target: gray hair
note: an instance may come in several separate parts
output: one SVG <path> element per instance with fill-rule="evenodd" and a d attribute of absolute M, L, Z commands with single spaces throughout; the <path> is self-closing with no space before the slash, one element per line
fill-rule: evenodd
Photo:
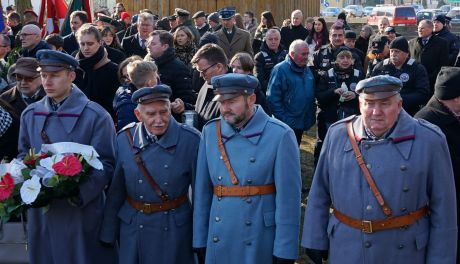
<path fill-rule="evenodd" d="M 138 22 L 140 25 L 140 22 L 144 22 L 151 21 L 153 26 L 155 23 L 154 18 L 152 14 L 145 12 L 138 14 Z"/>
<path fill-rule="evenodd" d="M 304 47 L 308 48 L 308 44 L 303 40 L 299 39 L 295 40 L 291 43 L 291 44 L 289 48 L 289 53 L 293 51 L 294 52 L 295 52 L 300 48 L 304 48 Z"/>

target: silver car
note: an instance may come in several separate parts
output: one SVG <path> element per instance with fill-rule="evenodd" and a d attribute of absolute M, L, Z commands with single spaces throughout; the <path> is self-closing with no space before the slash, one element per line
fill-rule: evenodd
<path fill-rule="evenodd" d="M 354 16 L 357 17 L 362 17 L 364 14 L 364 7 L 363 9 L 362 5 L 349 5 L 345 7 L 344 10 L 347 14 L 348 15 Z"/>

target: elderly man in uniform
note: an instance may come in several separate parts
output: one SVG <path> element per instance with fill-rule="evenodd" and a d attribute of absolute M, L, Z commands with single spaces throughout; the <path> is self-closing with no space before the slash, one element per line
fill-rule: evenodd
<path fill-rule="evenodd" d="M 401 96 L 403 100 L 403 109 L 412 116 L 428 101 L 430 92 L 428 74 L 424 66 L 413 59 L 409 57 L 409 46 L 407 40 L 402 36 L 401 36 L 394 39 L 390 44 L 390 57 L 378 63 L 372 70 L 371 76 L 384 75 L 389 75 L 400 79 L 403 84 L 401 91 Z"/>
<path fill-rule="evenodd" d="M 204 253 L 207 264 L 256 263 L 293 263 L 298 255 L 298 245 L 301 183 L 299 161 L 299 154 L 294 133 L 287 125 L 267 115 L 260 106 L 255 105 L 256 96 L 253 92 L 258 85 L 257 79 L 252 76 L 232 73 L 212 78 L 212 84 L 218 95 L 213 99 L 220 102 L 220 117 L 211 121 L 204 127 L 199 149 L 195 189 L 193 246 L 198 250 L 202 264 Z"/>
<path fill-rule="evenodd" d="M 106 111 L 99 105 L 89 100 L 79 88 L 71 83 L 75 78 L 75 70 L 78 66 L 78 61 L 69 55 L 58 51 L 42 50 L 36 54 L 39 61 L 39 70 L 46 95 L 43 99 L 28 106 L 22 114 L 19 138 L 19 157 L 24 158 L 31 148 L 40 150 L 42 145 L 69 141 L 93 146 L 99 155 L 103 166 L 103 170 L 93 170 L 89 176 L 89 180 L 79 184 L 78 188 L 67 197 L 54 197 L 49 202 L 49 210 L 44 214 L 41 208 L 28 210 L 28 229 L 29 257 L 30 263 L 79 263 L 83 264 L 94 263 L 116 263 L 116 254 L 113 249 L 105 248 L 98 242 L 98 231 L 102 222 L 103 198 L 103 190 L 110 180 L 112 175 L 115 161 L 115 132 L 112 120 Z"/>
<path fill-rule="evenodd" d="M 443 133 L 435 126 L 423 120 L 415 120 L 402 109 L 402 99 L 399 93 L 403 84 L 399 79 L 389 76 L 376 76 L 359 82 L 356 89 L 359 96 L 361 116 L 352 116 L 336 123 L 330 128 L 325 140 L 313 181 L 306 210 L 302 242 L 302 247 L 318 250 L 329 250 L 330 263 L 415 263 L 455 263 L 457 244 L 457 228 L 455 187 L 448 147 Z"/>
<path fill-rule="evenodd" d="M 146 87 L 138 90 L 133 94 L 132 101 L 138 105 L 134 112 L 140 122 L 127 125 L 117 136 L 117 160 L 115 172 L 108 194 L 101 234 L 101 241 L 114 245 L 119 233 L 120 250 L 119 255 L 120 263 L 151 263 L 154 259 L 157 263 L 180 264 L 195 263 L 192 248 L 192 209 L 188 197 L 188 191 L 194 179 L 200 136 L 198 131 L 185 125 L 181 125 L 171 117 L 171 104 L 169 100 L 172 92 L 168 85 L 157 85 L 153 87 Z"/>

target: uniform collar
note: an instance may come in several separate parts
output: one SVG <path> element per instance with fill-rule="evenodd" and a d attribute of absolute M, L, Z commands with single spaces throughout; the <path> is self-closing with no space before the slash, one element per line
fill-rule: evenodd
<path fill-rule="evenodd" d="M 43 128 L 45 122 L 47 117 L 51 115 L 57 115 L 63 126 L 66 133 L 70 133 L 76 125 L 77 121 L 89 101 L 85 94 L 77 87 L 74 84 L 70 93 L 66 100 L 62 104 L 54 113 L 48 96 L 46 96 L 36 103 L 32 105 L 34 105 L 34 116 L 37 116 L 37 120 L 40 128 Z"/>
<path fill-rule="evenodd" d="M 221 131 L 222 137 L 224 142 L 230 139 L 237 134 L 239 134 L 247 139 L 255 145 L 258 143 L 268 120 L 265 113 L 261 107 L 257 104 L 254 114 L 245 127 L 238 132 L 236 132 L 234 128 L 224 120 L 222 116 L 220 117 L 221 121 Z"/>
<path fill-rule="evenodd" d="M 179 138 L 179 134 L 180 126 L 175 119 L 171 116 L 168 127 L 164 135 L 161 136 L 159 140 L 154 143 L 159 145 L 164 149 L 173 152 L 177 143 Z M 143 149 L 147 147 L 150 143 L 147 139 L 147 133 L 143 127 L 143 124 L 140 122 L 136 124 L 134 133 L 133 146 L 138 149 Z"/>
<path fill-rule="evenodd" d="M 410 154 L 414 139 L 415 139 L 415 129 L 416 123 L 410 115 L 401 108 L 401 111 L 396 122 L 397 122 L 395 126 L 390 133 L 390 134 L 386 136 L 386 140 L 391 140 L 395 146 L 404 158 L 408 159 Z M 353 121 L 353 129 L 355 133 L 355 139 L 359 142 L 362 140 L 367 140 L 368 137 L 365 131 L 363 123 L 361 116 L 357 116 Z M 345 150 L 352 150 L 351 145 L 348 139 L 345 145 Z"/>

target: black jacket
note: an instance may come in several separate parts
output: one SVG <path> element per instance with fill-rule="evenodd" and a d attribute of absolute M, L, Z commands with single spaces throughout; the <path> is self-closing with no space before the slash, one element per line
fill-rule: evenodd
<path fill-rule="evenodd" d="M 309 34 L 309 32 L 301 23 L 299 26 L 295 26 L 291 25 L 284 27 L 281 28 L 281 43 L 284 47 L 289 48 L 290 44 L 295 40 L 298 39 L 305 40 Z"/>
<path fill-rule="evenodd" d="M 28 105 L 24 100 L 21 94 L 18 90 L 16 85 L 14 87 L 10 89 L 5 91 L 0 95 L 0 99 L 4 100 L 7 103 L 14 109 L 14 113 L 16 116 L 20 116 L 21 114 L 25 109 Z M 46 95 L 43 88 L 41 86 L 39 92 L 38 92 L 34 99 L 35 102 L 40 100 Z"/>
<path fill-rule="evenodd" d="M 171 87 L 172 93 L 171 102 L 178 98 L 182 99 L 185 103 L 195 104 L 196 98 L 195 92 L 192 90 L 191 81 L 191 75 L 190 70 L 183 62 L 176 58 L 174 48 L 169 47 L 162 56 L 154 60 L 158 67 L 158 71 L 160 78 L 161 83 L 165 84 Z M 146 60 L 153 60 L 153 59 L 146 55 Z"/>
<path fill-rule="evenodd" d="M 64 36 L 64 43 L 63 48 L 68 54 L 72 54 L 79 49 L 79 45 L 77 41 L 74 33 L 73 32 L 68 35 Z"/>
<path fill-rule="evenodd" d="M 142 48 L 139 43 L 139 34 L 136 34 L 123 38 L 121 45 L 126 55 L 126 57 L 129 57 L 133 55 L 137 55 L 141 57 L 145 57 L 147 53 L 147 50 Z"/>
<path fill-rule="evenodd" d="M 8 103 L 3 101 L 0 98 L 0 105 L 9 113 L 12 119 L 12 122 L 4 134 L 0 136 L 0 161 L 4 159 L 6 161 L 10 161 L 17 156 L 18 152 L 18 142 L 20 126 L 20 114 L 19 116 L 14 113 L 15 111 Z"/>
<path fill-rule="evenodd" d="M 430 91 L 432 95 L 434 91 L 434 85 L 438 74 L 442 66 L 448 65 L 449 51 L 448 42 L 442 38 L 434 35 L 432 35 L 429 40 L 426 46 L 423 47 L 421 38 L 415 38 L 410 40 L 409 43 L 410 57 L 414 59 L 417 62 L 422 64 L 426 69 L 428 73 L 430 85 Z"/>
<path fill-rule="evenodd" d="M 276 53 L 269 49 L 265 41 L 261 47 L 260 52 L 255 55 L 255 64 L 256 76 L 260 83 L 263 93 L 266 93 L 268 84 L 273 67 L 280 62 L 284 61 L 288 53 L 281 44 L 278 48 L 278 52 Z"/>
<path fill-rule="evenodd" d="M 113 62 L 118 65 L 119 64 L 124 60 L 126 59 L 126 56 L 124 52 L 118 49 L 117 49 L 104 45 L 105 49 L 106 49 L 108 54 L 108 58 Z"/>
<path fill-rule="evenodd" d="M 401 69 L 397 69 L 393 64 L 391 64 L 389 59 L 385 59 L 377 64 L 372 71 L 371 76 L 388 75 L 395 77 L 401 80 L 403 84 L 400 94 L 403 99 L 403 107 L 412 117 L 420 108 L 420 106 L 424 105 L 428 100 L 430 96 L 429 91 L 429 86 L 428 75 L 424 66 L 418 63 L 413 59 L 407 59 Z"/>
<path fill-rule="evenodd" d="M 455 64 L 460 47 L 460 41 L 459 37 L 452 33 L 446 28 L 448 27 L 444 27 L 441 31 L 433 33 L 435 34 L 435 35 L 444 39 L 448 42 L 449 50 L 449 61 L 448 66 L 452 66 Z"/>
<path fill-rule="evenodd" d="M 31 57 L 36 58 L 36 54 L 39 50 L 46 49 L 50 49 L 49 45 L 44 41 L 42 39 L 32 50 L 22 49 L 21 52 L 20 51 L 22 57 Z"/>
<path fill-rule="evenodd" d="M 113 108 L 113 100 L 116 91 L 120 85 L 117 74 L 118 66 L 109 60 L 105 49 L 101 45 L 101 49 L 96 54 L 89 58 L 84 58 L 82 54 L 78 53 L 76 57 L 79 61 L 80 67 L 85 72 L 77 71 L 77 76 L 74 82 L 85 94 L 90 100 L 100 104 L 112 117 L 116 117 Z"/>

